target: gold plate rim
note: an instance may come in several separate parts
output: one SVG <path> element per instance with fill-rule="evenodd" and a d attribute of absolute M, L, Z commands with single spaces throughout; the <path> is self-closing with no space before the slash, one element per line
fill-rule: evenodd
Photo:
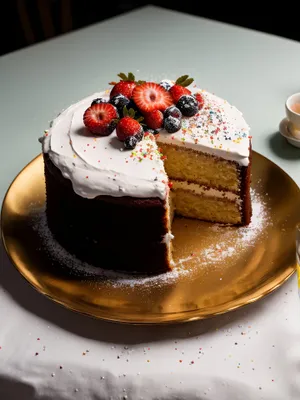
<path fill-rule="evenodd" d="M 4 218 L 6 211 L 7 200 L 16 182 L 22 175 L 33 163 L 41 161 L 43 154 L 39 154 L 23 167 L 10 184 L 4 197 L 1 209 L 1 239 L 5 250 L 10 261 L 19 272 L 24 279 L 36 290 L 40 293 L 56 303 L 72 311 L 91 317 L 117 323 L 136 325 L 160 325 L 184 323 L 210 318 L 219 315 L 232 311 L 253 303 L 263 298 L 273 292 L 292 276 L 296 270 L 296 256 L 295 263 L 291 263 L 282 270 L 278 270 L 271 281 L 267 281 L 265 286 L 263 285 L 258 291 L 254 292 L 244 293 L 245 295 L 234 300 L 230 301 L 230 306 L 225 307 L 222 303 L 210 313 L 208 308 L 205 310 L 201 309 L 178 312 L 172 312 L 163 315 L 163 319 L 158 315 L 152 314 L 152 319 L 138 320 L 134 316 L 128 317 L 118 313 L 111 315 L 110 311 L 104 310 L 97 314 L 84 310 L 76 304 L 69 303 L 54 295 L 41 286 L 28 272 L 26 268 L 24 269 L 11 248 L 12 244 L 6 237 Z M 280 167 L 271 160 L 257 152 L 253 151 L 255 157 L 260 158 L 280 171 L 290 183 L 297 191 L 300 199 L 300 189 L 293 179 Z M 298 216 L 300 222 L 300 212 Z M 298 224 L 296 220 L 295 226 Z"/>

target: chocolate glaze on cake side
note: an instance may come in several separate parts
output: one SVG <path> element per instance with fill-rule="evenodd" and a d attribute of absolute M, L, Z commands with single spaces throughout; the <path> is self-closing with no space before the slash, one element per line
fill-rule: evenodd
<path fill-rule="evenodd" d="M 112 83 L 114 88 L 91 95 L 72 105 L 55 118 L 42 139 L 46 188 L 46 211 L 49 227 L 57 240 L 71 253 L 92 265 L 118 270 L 148 273 L 160 273 L 172 268 L 171 246 L 172 238 L 171 227 L 173 212 L 176 202 L 172 198 L 172 183 L 164 167 L 164 156 L 159 144 L 174 146 L 212 156 L 215 162 L 219 159 L 235 164 L 239 176 L 238 189 L 238 205 L 241 215 L 240 224 L 249 224 L 251 216 L 250 183 L 251 179 L 251 139 L 248 126 L 238 110 L 221 99 L 192 85 L 193 80 L 186 75 L 175 81 L 165 81 L 161 83 L 136 81 L 133 75 L 120 74 L 120 81 Z M 224 199 L 230 196 L 225 187 L 221 192 Z"/>

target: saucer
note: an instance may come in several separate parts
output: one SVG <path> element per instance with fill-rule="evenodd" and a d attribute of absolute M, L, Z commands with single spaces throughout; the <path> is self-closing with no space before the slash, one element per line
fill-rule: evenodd
<path fill-rule="evenodd" d="M 290 132 L 288 128 L 288 120 L 289 119 L 285 118 L 280 122 L 279 126 L 279 130 L 282 136 L 286 138 L 289 143 L 296 147 L 300 148 L 300 140 L 293 137 Z"/>

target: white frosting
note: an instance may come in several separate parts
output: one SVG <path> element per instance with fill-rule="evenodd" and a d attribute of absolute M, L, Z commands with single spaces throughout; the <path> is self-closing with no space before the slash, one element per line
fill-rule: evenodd
<path fill-rule="evenodd" d="M 218 189 L 212 188 L 208 188 L 205 186 L 200 185 L 193 183 L 189 183 L 185 181 L 172 180 L 172 187 L 174 190 L 179 189 L 188 190 L 193 192 L 198 195 L 201 195 L 209 197 L 223 198 L 227 199 L 231 201 L 241 202 L 241 200 L 240 196 L 232 192 L 228 191 L 216 190 Z"/>
<path fill-rule="evenodd" d="M 43 141 L 43 151 L 48 154 L 53 163 L 60 169 L 64 177 L 71 180 L 75 192 L 82 197 L 93 198 L 99 195 L 108 195 L 116 197 L 129 196 L 142 198 L 153 197 L 165 198 L 168 190 L 168 179 L 165 173 L 161 155 L 158 151 L 154 136 L 150 135 L 143 139 L 134 150 L 123 150 L 124 144 L 118 140 L 115 130 L 110 136 L 93 136 L 84 125 L 83 120 L 84 111 L 89 107 L 93 99 L 100 97 L 108 97 L 106 91 L 94 94 L 71 106 L 63 112 L 53 121 L 50 129 L 45 134 Z"/>
<path fill-rule="evenodd" d="M 192 93 L 200 92 L 204 99 L 204 107 L 194 116 L 189 118 L 184 117 L 182 121 L 182 128 L 175 133 L 171 134 L 162 129 L 160 133 L 159 141 L 163 143 L 174 144 L 182 146 L 218 156 L 227 160 L 232 160 L 243 166 L 249 165 L 249 133 L 250 129 L 245 121 L 241 112 L 235 107 L 231 105 L 226 101 L 204 90 L 194 87 L 190 89 Z"/>
<path fill-rule="evenodd" d="M 110 136 L 93 136 L 84 125 L 83 120 L 84 111 L 89 107 L 93 99 L 100 97 L 109 98 L 109 90 L 93 94 L 66 109 L 53 120 L 50 129 L 46 131 L 42 140 L 43 152 L 48 153 L 51 160 L 60 170 L 64 177 L 71 180 L 74 191 L 82 197 L 93 198 L 99 195 L 107 195 L 116 197 L 129 196 L 142 198 L 155 197 L 165 199 L 169 189 L 167 185 L 168 180 L 156 142 L 152 135 L 147 136 L 138 144 L 134 150 L 125 150 L 122 142 L 118 140 L 115 130 Z M 249 159 L 249 128 L 240 112 L 225 101 L 205 91 L 201 91 L 205 103 L 203 109 L 193 117 L 189 118 L 184 117 L 181 130 L 173 134 L 167 133 L 164 129 L 160 131 L 158 142 L 170 143 L 191 148 L 221 157 L 229 160 L 233 160 L 242 165 L 248 165 Z M 201 90 L 195 87 L 190 90 L 194 93 Z"/>

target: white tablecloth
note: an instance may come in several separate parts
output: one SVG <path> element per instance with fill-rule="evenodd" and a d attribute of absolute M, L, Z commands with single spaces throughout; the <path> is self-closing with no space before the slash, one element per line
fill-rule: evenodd
<path fill-rule="evenodd" d="M 297 289 L 296 275 L 292 276 L 283 286 L 262 300 L 235 311 L 207 320 L 170 326 L 133 326 L 110 323 L 83 316 L 68 310 L 41 295 L 25 281 L 10 262 L 1 246 L 0 327 L 0 400 L 110 400 L 129 399 L 136 400 L 199 399 L 222 400 L 300 400 L 300 382 L 298 378 L 300 370 L 300 306 Z"/>

